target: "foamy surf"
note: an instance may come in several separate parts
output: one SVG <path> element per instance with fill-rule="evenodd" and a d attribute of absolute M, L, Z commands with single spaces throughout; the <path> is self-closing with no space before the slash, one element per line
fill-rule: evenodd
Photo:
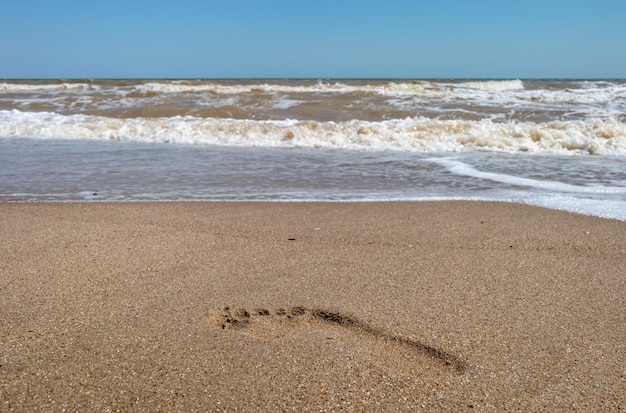
<path fill-rule="evenodd" d="M 137 90 L 148 92 L 174 93 L 187 92 L 208 92 L 228 94 L 253 93 L 263 92 L 268 93 L 276 92 L 287 93 L 355 93 L 360 92 L 387 95 L 393 94 L 404 95 L 415 95 L 438 91 L 443 94 L 447 89 L 451 92 L 455 89 L 466 89 L 496 91 L 503 91 L 524 90 L 523 80 L 510 80 L 472 81 L 452 83 L 446 82 L 413 81 L 409 82 L 391 82 L 367 84 L 350 84 L 339 81 L 335 82 L 326 82 L 322 81 L 309 85 L 292 85 L 265 83 L 246 85 L 226 85 L 218 83 L 204 83 L 200 84 L 185 82 L 150 82 L 136 86 Z"/>
<path fill-rule="evenodd" d="M 360 150 L 390 150 L 428 152 L 445 152 L 480 151 L 578 154 L 626 155 L 626 126 L 623 122 L 598 120 L 582 121 L 555 121 L 543 124 L 528 122 L 516 122 L 500 123 L 485 119 L 477 121 L 465 120 L 442 120 L 419 117 L 374 122 L 358 120 L 339 122 L 249 120 L 187 117 L 147 118 L 116 118 L 82 115 L 63 115 L 45 112 L 38 113 L 0 110 L 0 137 L 9 138 L 14 137 L 46 139 L 82 139 L 226 146 L 321 148 Z"/>
<path fill-rule="evenodd" d="M 513 185 L 552 191 L 559 192 L 586 194 L 626 194 L 626 187 L 616 187 L 595 185 L 591 186 L 574 185 L 556 181 L 533 179 L 501 173 L 482 171 L 470 165 L 454 159 L 446 158 L 430 158 L 425 160 L 431 162 L 441 165 L 454 174 Z"/>
<path fill-rule="evenodd" d="M 278 120 L 347 121 L 351 120 L 378 121 L 418 116 L 446 120 L 473 120 L 488 119 L 500 122 L 523 121 L 542 123 L 556 120 L 569 121 L 586 121 L 592 119 L 625 121 L 626 117 L 626 81 L 567 81 L 513 80 L 319 80 L 288 80 L 145 80 L 5 81 L 0 83 L 0 110 L 18 109 L 23 112 L 51 112 L 63 115 L 83 114 L 125 118 L 191 116 L 206 118 L 230 118 L 260 120 Z"/>

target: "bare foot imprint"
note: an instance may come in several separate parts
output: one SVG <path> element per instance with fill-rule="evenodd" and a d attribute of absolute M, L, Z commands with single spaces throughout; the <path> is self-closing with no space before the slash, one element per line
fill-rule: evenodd
<path fill-rule="evenodd" d="M 390 345 L 400 345 L 420 354 L 428 356 L 435 361 L 459 374 L 463 374 L 467 370 L 467 365 L 457 357 L 445 351 L 439 349 L 405 337 L 392 335 L 385 331 L 371 326 L 359 320 L 349 316 L 316 308 L 312 309 L 299 306 L 288 308 L 267 309 L 263 308 L 247 309 L 233 309 L 227 306 L 217 311 L 214 320 L 214 325 L 220 329 L 248 330 L 255 324 L 268 323 L 279 324 L 287 328 L 292 328 L 297 325 L 302 326 L 310 325 L 314 321 L 342 327 L 373 338 L 381 339 Z"/>

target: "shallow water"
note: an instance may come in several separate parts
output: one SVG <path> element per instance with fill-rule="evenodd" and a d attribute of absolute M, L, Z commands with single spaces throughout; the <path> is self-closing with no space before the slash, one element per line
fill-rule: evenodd
<path fill-rule="evenodd" d="M 289 201 L 421 200 L 450 199 L 496 200 L 520 202 L 600 216 L 626 220 L 626 171 L 623 158 L 606 156 L 582 157 L 542 155 L 489 153 L 411 153 L 395 151 L 365 151 L 275 148 L 250 148 L 78 140 L 40 140 L 16 139 L 0 139 L 0 201 L 7 201 L 238 200 Z"/>

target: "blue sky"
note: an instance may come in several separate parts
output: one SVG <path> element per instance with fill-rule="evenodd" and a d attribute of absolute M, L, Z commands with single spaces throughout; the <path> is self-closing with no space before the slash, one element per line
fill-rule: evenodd
<path fill-rule="evenodd" d="M 210 0 L 146 1 L 2 0 L 0 9 L 0 78 L 179 78 L 300 77 L 319 78 L 342 77 L 411 78 L 625 78 L 626 73 L 626 1 L 533 0 L 519 1 L 442 0 L 424 1 L 319 0 L 315 1 Z"/>

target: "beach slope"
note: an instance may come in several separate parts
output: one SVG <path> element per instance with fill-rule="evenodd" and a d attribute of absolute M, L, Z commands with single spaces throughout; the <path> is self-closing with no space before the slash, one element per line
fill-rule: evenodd
<path fill-rule="evenodd" d="M 474 202 L 293 203 L 170 203 L 5 203 L 0 206 L 0 411 L 299 411 L 314 410 L 381 411 L 626 411 L 626 223 L 515 204 Z"/>

